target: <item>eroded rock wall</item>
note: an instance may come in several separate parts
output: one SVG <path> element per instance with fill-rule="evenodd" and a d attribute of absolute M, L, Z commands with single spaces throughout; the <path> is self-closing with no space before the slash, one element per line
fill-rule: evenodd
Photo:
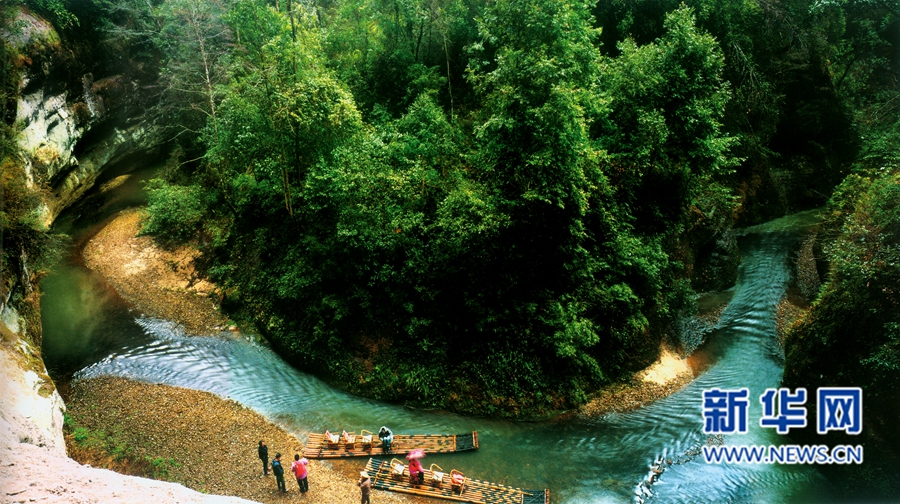
<path fill-rule="evenodd" d="M 16 49 L 18 70 L 21 78 L 16 114 L 21 154 L 19 163 L 28 183 L 44 198 L 41 219 L 48 227 L 60 212 L 91 187 L 103 171 L 125 157 L 145 154 L 158 144 L 157 129 L 145 123 L 141 115 L 140 84 L 122 75 L 98 75 L 66 49 L 50 24 L 21 7 L 11 24 L 0 27 L 0 38 Z M 250 501 L 231 497 L 205 495 L 176 484 L 133 477 L 79 464 L 67 457 L 63 428 L 65 406 L 42 361 L 39 346 L 39 317 L 23 317 L 23 310 L 36 314 L 39 308 L 34 276 L 28 271 L 28 258 L 22 257 L 22 275 L 6 269 L 0 272 L 0 431 L 0 503 L 39 502 L 73 503 L 150 502 L 157 504 L 207 502 L 245 503 Z M 21 295 L 16 303 L 13 294 L 17 289 Z"/>
<path fill-rule="evenodd" d="M 202 494 L 178 484 L 123 475 L 107 470 L 82 465 L 67 457 L 62 428 L 64 404 L 48 376 L 38 352 L 0 320 L 0 391 L 0 503 L 48 502 L 53 503 L 100 503 L 119 502 L 164 504 L 187 503 L 227 503 L 242 504 L 250 501 L 233 497 Z"/>
<path fill-rule="evenodd" d="M 14 32 L 4 29 L 0 34 L 22 54 L 21 80 L 16 120 L 23 128 L 19 138 L 22 166 L 31 184 L 50 190 L 45 198 L 44 221 L 48 226 L 61 211 L 84 194 L 106 168 L 127 157 L 152 152 L 161 142 L 158 129 L 144 121 L 142 84 L 125 75 L 95 75 L 94 68 L 82 61 L 63 45 L 51 24 L 22 9 L 17 15 Z"/>

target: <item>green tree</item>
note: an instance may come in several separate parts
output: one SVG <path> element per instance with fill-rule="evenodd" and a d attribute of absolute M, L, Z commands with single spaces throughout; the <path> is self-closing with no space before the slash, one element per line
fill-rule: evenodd
<path fill-rule="evenodd" d="M 186 0 L 165 0 L 158 9 L 159 27 L 156 44 L 162 54 L 166 55 L 165 62 L 160 71 L 160 84 L 163 89 L 163 106 L 160 122 L 174 127 L 176 137 L 184 136 L 187 141 L 197 138 L 202 127 L 208 124 L 215 134 L 219 129 L 217 108 L 222 95 L 220 87 L 227 79 L 225 60 L 231 43 L 231 32 L 224 19 L 228 4 L 221 0 L 198 2 Z"/>
<path fill-rule="evenodd" d="M 454 0 L 395 0 L 389 1 L 349 0 L 334 4 L 325 17 L 327 47 L 330 62 L 342 80 L 350 86 L 360 107 L 367 115 L 377 110 L 388 112 L 393 117 L 398 117 L 424 92 L 431 93 L 453 116 L 454 104 L 465 104 L 472 95 L 463 75 L 468 59 L 464 47 L 475 41 L 478 34 L 474 19 L 482 7 L 480 3 Z"/>
<path fill-rule="evenodd" d="M 900 164 L 864 176 L 850 175 L 837 189 L 828 206 L 821 236 L 830 237 L 823 245 L 827 267 L 827 277 L 818 297 L 805 317 L 789 331 L 785 341 L 786 356 L 784 386 L 813 388 L 823 386 L 861 387 L 865 398 L 865 425 L 861 436 L 849 436 L 844 433 L 829 433 L 829 444 L 847 443 L 864 444 L 866 448 L 866 465 L 858 468 L 828 468 L 843 493 L 856 499 L 884 499 L 897 494 L 897 488 L 889 475 L 895 472 L 900 441 L 894 422 L 900 412 L 894 399 L 900 390 L 900 360 L 897 355 L 900 338 L 900 192 Z"/>
<path fill-rule="evenodd" d="M 655 42 L 640 46 L 629 38 L 619 45 L 620 56 L 610 61 L 603 75 L 603 87 L 611 98 L 609 122 L 603 123 L 600 144 L 609 152 L 614 184 L 625 206 L 629 207 L 641 230 L 663 233 L 675 224 L 686 225 L 687 208 L 700 205 L 702 212 L 723 211 L 730 214 L 733 203 L 721 184 L 737 162 L 731 151 L 738 140 L 723 131 L 722 122 L 730 88 L 723 78 L 724 57 L 715 39 L 697 28 L 691 8 L 683 7 L 666 16 L 664 35 Z"/>

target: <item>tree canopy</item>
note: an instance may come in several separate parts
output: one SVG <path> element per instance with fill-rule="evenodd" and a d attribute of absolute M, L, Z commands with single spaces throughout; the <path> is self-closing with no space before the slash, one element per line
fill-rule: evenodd
<path fill-rule="evenodd" d="M 27 0 L 28 6 L 49 16 L 65 34 L 80 29 L 104 35 L 112 66 L 141 68 L 157 103 L 148 113 L 170 133 L 175 168 L 149 185 L 150 202 L 145 231 L 171 243 L 191 242 L 202 249 L 226 310 L 253 323 L 291 361 L 368 396 L 465 411 L 511 416 L 541 414 L 581 404 L 598 386 L 627 376 L 656 357 L 661 339 L 677 339 L 677 319 L 693 310 L 694 289 L 710 288 L 708 265 L 717 255 L 737 253 L 726 245 L 729 228 L 824 203 L 850 171 L 865 180 L 873 202 L 893 194 L 876 179 L 898 169 L 898 2 L 858 0 L 764 2 L 740 0 L 566 2 L 559 0 L 217 0 L 208 2 Z M 873 347 L 865 362 L 890 366 L 890 359 Z"/>

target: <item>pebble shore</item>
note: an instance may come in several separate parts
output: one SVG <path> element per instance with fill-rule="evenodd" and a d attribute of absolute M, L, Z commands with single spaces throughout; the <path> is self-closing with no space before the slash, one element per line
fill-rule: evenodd
<path fill-rule="evenodd" d="M 204 392 L 164 385 L 143 383 L 116 377 L 101 377 L 75 382 L 71 387 L 68 414 L 82 427 L 106 433 L 128 448 L 126 457 L 142 461 L 145 457 L 166 459 L 166 479 L 204 493 L 233 496 L 259 502 L 309 502 L 351 504 L 359 501 L 359 490 L 353 477 L 366 463 L 361 458 L 353 475 L 344 474 L 326 462 L 311 460 L 309 467 L 310 492 L 301 496 L 295 480 L 289 471 L 293 455 L 302 453 L 303 444 L 300 439 L 268 421 L 259 414 L 235 402 Z M 258 440 L 266 440 L 271 460 L 277 452 L 281 453 L 288 493 L 278 492 L 274 476 L 264 477 L 257 453 Z M 398 494 L 374 491 L 373 502 L 400 504 L 412 501 Z M 70 455 L 81 452 L 70 435 L 66 437 Z"/>
<path fill-rule="evenodd" d="M 328 462 L 310 461 L 310 491 L 301 497 L 295 480 L 287 473 L 288 494 L 278 493 L 274 476 L 264 477 L 255 449 L 260 438 L 268 443 L 270 458 L 281 451 L 287 472 L 295 453 L 301 453 L 302 441 L 257 413 L 235 402 L 204 392 L 159 384 L 149 384 L 121 378 L 103 377 L 74 382 L 67 394 L 68 411 L 79 426 L 116 434 L 133 450 L 131 456 L 171 459 L 175 464 L 167 464 L 167 479 L 204 493 L 233 496 L 261 502 L 289 502 L 354 503 L 360 501 L 355 476 L 359 470 L 337 470 Z M 106 278 L 121 296 L 147 315 L 173 320 L 182 325 L 187 333 L 201 336 L 219 333 L 231 323 L 216 309 L 216 288 L 199 274 L 194 264 L 198 252 L 187 247 L 171 250 L 162 249 L 148 236 L 138 236 L 143 209 L 129 209 L 120 213 L 86 243 L 82 253 L 86 265 Z M 118 463 L 110 457 L 98 461 L 98 453 L 79 449 L 70 435 L 67 439 L 70 456 L 83 463 L 101 464 L 127 473 L 129 464 Z M 392 493 L 373 491 L 372 502 L 398 504 L 423 501 Z"/>

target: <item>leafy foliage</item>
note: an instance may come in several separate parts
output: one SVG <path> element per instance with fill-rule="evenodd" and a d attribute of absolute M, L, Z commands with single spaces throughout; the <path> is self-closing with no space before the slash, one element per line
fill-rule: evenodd
<path fill-rule="evenodd" d="M 726 192 L 716 191 L 716 185 L 738 162 L 731 153 L 738 139 L 722 132 L 722 117 L 729 95 L 728 84 L 723 80 L 724 57 L 715 40 L 695 27 L 692 10 L 683 7 L 667 16 L 664 25 L 667 34 L 653 43 L 640 46 L 628 38 L 619 46 L 620 56 L 611 62 L 609 70 L 603 74 L 612 99 L 610 118 L 614 118 L 615 124 L 604 124 L 606 132 L 601 144 L 610 154 L 611 162 L 618 172 L 615 182 L 626 204 L 633 208 L 637 221 L 657 232 L 683 221 L 685 204 L 700 204 L 706 212 L 717 206 L 729 213 L 732 206 Z"/>
<path fill-rule="evenodd" d="M 719 121 L 727 96 L 714 41 L 696 30 L 689 10 L 674 16 L 660 63 L 651 69 L 660 81 L 669 73 L 702 74 L 705 84 L 687 91 L 680 109 L 675 98 L 660 119 L 672 123 L 673 144 L 640 161 L 647 168 L 681 164 L 687 189 L 673 198 L 668 213 L 646 221 L 628 210 L 644 188 L 612 185 L 608 175 L 620 163 L 641 158 L 627 149 L 610 156 L 602 147 L 614 144 L 610 102 L 623 108 L 649 101 L 623 81 L 604 75 L 641 62 L 606 62 L 596 48 L 598 30 L 591 28 L 590 5 L 548 0 L 515 0 L 486 6 L 468 77 L 472 92 L 465 122 L 447 114 L 439 89 L 411 81 L 403 102 L 387 96 L 375 126 L 366 125 L 351 96 L 322 58 L 316 16 L 298 11 L 281 12 L 252 0 L 242 0 L 231 7 L 226 19 L 234 41 L 227 86 L 217 88 L 216 114 L 207 121 L 205 167 L 193 177 L 206 189 L 153 182 L 147 231 L 172 237 L 196 235 L 199 224 L 214 262 L 211 272 L 227 291 L 226 306 L 243 307 L 277 346 L 303 366 L 325 372 L 355 390 L 379 397 L 461 409 L 476 407 L 470 398 L 482 398 L 495 414 L 556 408 L 584 401 L 589 390 L 654 357 L 661 333 L 650 331 L 650 320 L 671 318 L 686 302 L 687 289 L 664 290 L 681 273 L 665 250 L 666 221 L 682 219 L 702 183 L 728 170 L 730 140 L 719 133 Z M 420 21 L 439 22 L 442 11 L 425 5 Z M 349 366 L 335 358 L 349 345 L 359 358 Z M 688 137 L 697 144 L 686 157 L 676 147 Z M 389 111 L 406 108 L 397 118 Z"/>
<path fill-rule="evenodd" d="M 641 2 L 569 3 L 558 0 L 501 0 L 487 3 L 450 0 L 351 0 L 308 4 L 243 0 L 208 4 L 207 35 L 191 37 L 177 1 L 163 2 L 159 19 L 171 31 L 172 55 L 162 75 L 186 113 L 178 119 L 199 158 L 165 181 L 153 181 L 147 231 L 176 240 L 195 235 L 210 260 L 210 272 L 225 290 L 224 306 L 253 320 L 280 351 L 300 366 L 323 373 L 351 390 L 379 398 L 502 415 L 530 414 L 579 404 L 599 385 L 619 378 L 655 357 L 659 342 L 679 314 L 691 309 L 689 278 L 693 258 L 742 214 L 763 215 L 749 204 L 751 196 L 785 169 L 772 160 L 802 159 L 787 178 L 795 185 L 815 179 L 815 191 L 830 191 L 859 138 L 866 158 L 889 164 L 896 135 L 886 125 L 896 117 L 882 113 L 878 127 L 852 127 L 851 103 L 873 107 L 893 103 L 881 69 L 895 70 L 893 63 L 865 51 L 895 46 L 886 34 L 894 20 L 882 4 L 718 2 Z M 892 370 L 888 349 L 863 357 Z M 829 57 L 856 54 L 857 60 L 828 68 Z M 799 131 L 802 145 L 790 147 L 783 139 Z M 216 51 L 205 61 L 198 44 L 208 44 Z M 809 83 L 818 83 L 810 99 L 800 92 Z M 353 360 L 338 359 L 350 347 Z"/>
<path fill-rule="evenodd" d="M 147 207 L 149 217 L 143 226 L 142 233 L 155 234 L 161 241 L 178 243 L 188 241 L 202 229 L 205 212 L 208 210 L 208 203 L 205 199 L 206 194 L 201 186 L 187 186 L 169 185 L 158 179 L 148 181 L 146 188 L 150 196 Z"/>
<path fill-rule="evenodd" d="M 58 27 L 62 29 L 74 28 L 80 25 L 79 19 L 70 9 L 69 0 L 28 0 L 24 3 L 47 17 Z"/>
<path fill-rule="evenodd" d="M 863 488 L 870 498 L 883 498 L 896 492 L 880 473 L 895 466 L 897 454 L 893 449 L 900 444 L 893 421 L 900 412 L 894 399 L 900 389 L 900 362 L 897 355 L 900 320 L 900 183 L 900 165 L 890 171 L 867 176 L 850 175 L 838 189 L 830 202 L 826 228 L 837 235 L 823 247 L 829 264 L 828 278 L 811 311 L 801 323 L 792 328 L 786 340 L 787 361 L 784 381 L 787 386 L 854 386 L 863 388 L 866 402 L 865 430 L 862 435 L 867 451 L 867 469 L 878 481 L 874 486 L 866 482 L 867 475 L 855 475 L 844 489 L 858 499 Z M 850 439 L 832 439 L 837 442 L 850 442 Z"/>

